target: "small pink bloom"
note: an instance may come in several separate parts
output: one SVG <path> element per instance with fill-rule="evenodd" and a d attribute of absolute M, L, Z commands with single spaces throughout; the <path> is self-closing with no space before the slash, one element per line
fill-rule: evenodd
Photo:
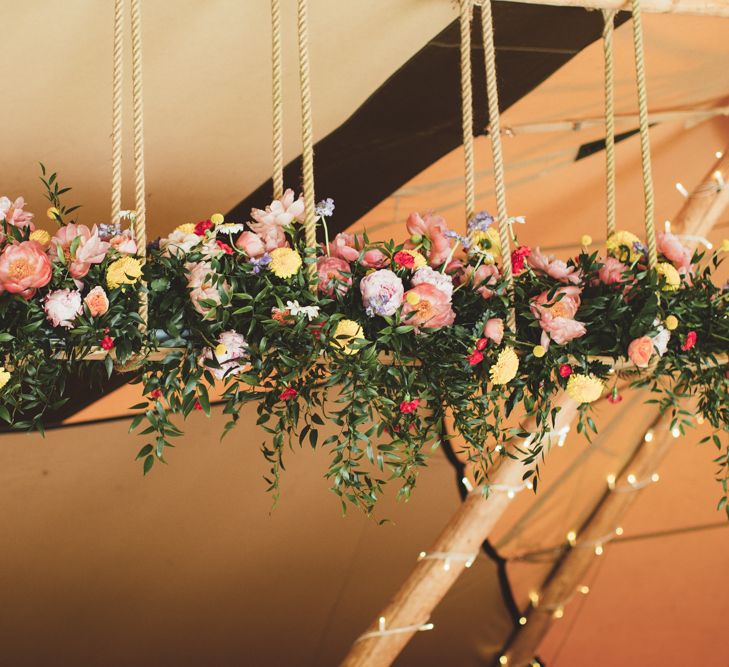
<path fill-rule="evenodd" d="M 331 256 L 350 262 L 356 261 L 359 257 L 362 239 L 361 235 L 355 235 L 351 233 L 343 232 L 336 235 L 330 245 L 330 250 Z"/>
<path fill-rule="evenodd" d="M 382 268 L 388 263 L 388 258 L 380 249 L 374 248 L 375 249 L 366 250 L 363 255 L 361 262 L 361 265 L 368 268 Z"/>
<path fill-rule="evenodd" d="M 531 312 L 538 321 L 543 332 L 542 334 L 541 343 L 545 348 L 549 346 L 550 339 L 561 345 L 586 334 L 587 331 L 583 323 L 573 320 L 581 303 L 580 295 L 581 288 L 573 286 L 558 288 L 551 302 L 548 298 L 548 291 L 543 292 L 533 299 L 530 305 Z"/>
<path fill-rule="evenodd" d="M 624 281 L 623 274 L 628 270 L 628 266 L 617 259 L 613 257 L 608 256 L 603 261 L 598 272 L 598 278 L 603 284 L 608 285 L 620 283 Z"/>
<path fill-rule="evenodd" d="M 526 246 L 519 246 L 511 253 L 512 270 L 513 274 L 517 275 L 523 271 L 526 259 L 530 256 L 532 252 L 530 247 Z"/>
<path fill-rule="evenodd" d="M 465 282 L 472 284 L 473 288 L 485 299 L 491 298 L 495 293 L 490 287 L 495 285 L 501 276 L 497 265 L 489 264 L 491 265 L 481 265 L 474 271 L 473 267 L 467 266 L 463 274 L 463 278 Z"/>
<path fill-rule="evenodd" d="M 561 282 L 577 284 L 580 282 L 581 276 L 580 272 L 574 267 L 568 266 L 566 262 L 558 259 L 551 255 L 546 255 L 541 252 L 538 246 L 527 259 L 528 264 L 536 271 L 543 273 Z"/>
<path fill-rule="evenodd" d="M 37 289 L 45 286 L 50 282 L 52 274 L 51 263 L 42 246 L 34 241 L 25 241 L 25 242 L 9 244 L 5 247 L 0 255 L 0 288 L 14 294 L 19 294 L 26 300 L 33 297 Z"/>
<path fill-rule="evenodd" d="M 107 351 L 112 350 L 115 346 L 115 342 L 113 338 L 107 335 L 101 339 L 100 344 L 103 349 Z"/>
<path fill-rule="evenodd" d="M 574 373 L 571 365 L 565 363 L 560 365 L 559 370 L 559 376 L 563 378 L 567 378 Z"/>
<path fill-rule="evenodd" d="M 48 320 L 56 327 L 72 328 L 74 319 L 83 312 L 81 295 L 78 290 L 61 289 L 53 291 L 47 294 L 44 300 L 44 308 Z"/>
<path fill-rule="evenodd" d="M 473 366 L 477 365 L 483 361 L 484 357 L 483 353 L 479 350 L 476 350 L 466 357 L 469 365 Z"/>
<path fill-rule="evenodd" d="M 271 205 L 264 210 L 256 209 L 252 209 L 251 216 L 256 222 L 264 226 L 283 226 L 292 224 L 295 220 L 302 221 L 305 207 L 303 198 L 294 199 L 295 195 L 293 190 L 287 189 L 281 199 L 272 201 Z M 250 225 L 256 231 L 260 231 L 252 224 Z"/>
<path fill-rule="evenodd" d="M 408 401 L 402 401 L 399 407 L 401 413 L 405 414 L 409 414 L 414 412 L 419 406 L 422 401 L 418 398 Z"/>
<path fill-rule="evenodd" d="M 455 314 L 451 307 L 448 295 L 427 282 L 414 287 L 405 294 L 402 311 L 404 323 L 413 325 L 417 333 L 420 328 L 438 329 L 442 327 L 452 325 L 455 320 Z"/>
<path fill-rule="evenodd" d="M 682 244 L 679 238 L 670 232 L 658 232 L 656 236 L 657 246 L 658 253 L 663 255 L 678 269 L 684 272 L 690 272 L 692 254 L 690 249 Z"/>
<path fill-rule="evenodd" d="M 217 284 L 214 281 L 214 271 L 211 264 L 207 262 L 196 262 L 194 263 L 186 263 L 185 268 L 187 272 L 187 277 L 188 287 L 191 291 L 190 296 L 193 306 L 197 312 L 205 316 L 210 312 L 211 307 L 200 303 L 205 300 L 211 301 L 216 305 L 221 304 L 221 299 Z M 224 290 L 228 286 L 223 284 Z"/>
<path fill-rule="evenodd" d="M 33 214 L 23 210 L 25 202 L 23 197 L 18 197 L 14 202 L 4 196 L 0 198 L 0 222 L 3 220 L 16 227 L 20 228 L 29 227 L 31 232 L 35 230 L 35 226 L 32 223 Z"/>
<path fill-rule="evenodd" d="M 485 322 L 483 333 L 485 337 L 493 341 L 498 345 L 502 342 L 504 331 L 504 324 L 502 318 L 491 318 Z"/>
<path fill-rule="evenodd" d="M 92 264 L 98 264 L 103 261 L 111 244 L 100 240 L 96 225 L 91 229 L 84 225 L 79 225 L 71 223 L 60 228 L 53 237 L 50 244 L 49 253 L 56 256 L 59 261 L 65 261 L 68 267 L 70 275 L 77 280 L 86 276 Z M 72 245 L 77 237 L 79 241 L 72 256 L 71 249 Z"/>
<path fill-rule="evenodd" d="M 249 222 L 249 226 L 261 239 L 265 247 L 265 252 L 270 252 L 277 248 L 289 246 L 284 230 L 281 226 L 274 224 L 257 223 Z"/>
<path fill-rule="evenodd" d="M 342 259 L 334 257 L 328 257 L 324 256 L 317 259 L 318 287 L 319 291 L 331 297 L 334 295 L 335 291 L 340 295 L 344 295 L 352 284 L 351 269 L 349 263 Z"/>
<path fill-rule="evenodd" d="M 103 316 L 108 311 L 109 305 L 109 301 L 106 293 L 101 286 L 96 286 L 88 293 L 84 300 L 85 303 L 92 317 L 96 317 Z"/>
<path fill-rule="evenodd" d="M 130 230 L 126 230 L 114 236 L 108 241 L 111 247 L 121 254 L 130 255 L 136 254 L 138 249 L 136 242 L 132 237 Z"/>
<path fill-rule="evenodd" d="M 402 280 L 393 272 L 387 269 L 380 269 L 367 275 L 360 281 L 360 289 L 362 296 L 362 301 L 368 315 L 392 316 L 402 304 L 404 292 Z"/>
<path fill-rule="evenodd" d="M 683 344 L 681 346 L 681 351 L 687 351 L 691 349 L 695 346 L 697 339 L 697 333 L 693 330 L 688 332 Z"/>
<path fill-rule="evenodd" d="M 253 232 L 249 231 L 243 231 L 236 241 L 235 246 L 244 252 L 251 258 L 259 258 L 267 251 L 264 243 L 260 236 Z"/>
<path fill-rule="evenodd" d="M 426 237 L 430 243 L 430 248 L 428 254 L 428 260 L 430 265 L 434 267 L 442 265 L 448 258 L 451 252 L 453 244 L 453 240 L 445 235 L 449 230 L 443 217 L 430 214 L 426 214 L 422 216 L 414 211 L 407 219 L 406 225 L 409 235 L 413 235 Z M 408 245 L 413 248 L 413 243 Z"/>
<path fill-rule="evenodd" d="M 279 396 L 279 400 L 287 401 L 297 396 L 298 392 L 295 388 L 291 387 L 287 387 Z"/>
<path fill-rule="evenodd" d="M 642 336 L 642 337 L 632 340 L 628 347 L 628 355 L 630 359 L 637 367 L 642 368 L 647 367 L 654 350 L 653 340 L 648 336 Z"/>

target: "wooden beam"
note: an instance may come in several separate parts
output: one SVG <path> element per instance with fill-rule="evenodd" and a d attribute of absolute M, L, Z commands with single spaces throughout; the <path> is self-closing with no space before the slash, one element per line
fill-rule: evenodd
<path fill-rule="evenodd" d="M 533 664 L 535 653 L 554 620 L 562 617 L 565 608 L 575 594 L 592 564 L 602 553 L 603 545 L 607 544 L 621 529 L 621 522 L 638 495 L 643 485 L 649 483 L 656 470 L 670 449 L 673 439 L 670 431 L 671 413 L 666 413 L 653 422 L 654 438 L 648 443 L 642 437 L 632 457 L 616 477 L 613 490 L 608 486 L 592 514 L 576 534 L 573 548 L 565 544 L 566 552 L 555 564 L 540 592 L 539 597 L 523 615 L 527 619 L 525 624 L 515 629 L 503 652 L 501 662 L 511 667 L 522 667 Z"/>
<path fill-rule="evenodd" d="M 641 11 L 648 13 L 658 13 L 681 14 L 722 17 L 729 17 L 729 0 L 641 0 Z M 564 7 L 573 7 L 589 9 L 610 9 L 624 11 L 631 11 L 631 3 L 623 0 L 501 0 L 511 2 L 519 2 L 529 4 L 548 5 Z"/>

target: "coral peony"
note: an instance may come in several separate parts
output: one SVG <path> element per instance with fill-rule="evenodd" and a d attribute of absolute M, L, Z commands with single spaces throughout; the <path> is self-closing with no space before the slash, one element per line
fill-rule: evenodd
<path fill-rule="evenodd" d="M 579 284 L 581 277 L 580 273 L 574 266 L 568 266 L 566 262 L 558 259 L 551 255 L 544 255 L 538 246 L 527 259 L 528 264 L 536 271 L 547 275 L 563 283 Z"/>
<path fill-rule="evenodd" d="M 108 311 L 109 305 L 109 301 L 106 293 L 101 286 L 96 286 L 88 293 L 84 300 L 91 316 L 96 317 L 103 316 Z"/>
<path fill-rule="evenodd" d="M 138 248 L 136 242 L 132 236 L 131 230 L 125 230 L 122 232 L 115 235 L 109 239 L 109 243 L 112 249 L 114 249 L 121 254 L 133 255 L 137 253 Z"/>
<path fill-rule="evenodd" d="M 419 333 L 421 328 L 436 329 L 452 325 L 455 320 L 455 314 L 451 307 L 448 295 L 439 289 L 428 283 L 424 283 L 414 287 L 405 294 L 405 300 L 403 304 L 403 321 L 414 326 L 415 331 Z"/>
<path fill-rule="evenodd" d="M 470 266 L 466 267 L 463 276 L 464 282 L 471 284 L 476 291 L 480 295 L 485 299 L 491 298 L 495 292 L 490 288 L 496 285 L 500 277 L 500 273 L 498 267 L 493 264 L 483 264 L 476 269 Z"/>
<path fill-rule="evenodd" d="M 541 345 L 546 348 L 551 340 L 561 345 L 586 334 L 586 329 L 583 323 L 579 322 L 574 319 L 581 302 L 580 295 L 581 289 L 575 286 L 566 286 L 558 289 L 550 302 L 548 292 L 544 292 L 532 300 L 530 307 L 532 313 L 539 323 L 543 331 L 541 341 Z"/>
<path fill-rule="evenodd" d="M 274 224 L 252 223 L 248 223 L 252 230 L 260 237 L 264 244 L 266 252 L 271 252 L 279 248 L 286 248 L 289 244 L 285 232 L 281 226 Z"/>
<path fill-rule="evenodd" d="M 79 225 L 71 223 L 60 228 L 51 239 L 51 245 L 50 254 L 56 256 L 57 260 L 67 265 L 70 275 L 77 280 L 86 276 L 92 264 L 98 264 L 103 261 L 110 247 L 110 243 L 100 240 L 98 229 L 96 225 L 91 229 L 84 225 Z"/>
<path fill-rule="evenodd" d="M 213 306 L 207 305 L 203 305 L 202 301 L 209 301 L 216 305 L 221 304 L 221 299 L 217 284 L 214 281 L 214 272 L 212 266 L 207 262 L 197 262 L 193 263 L 186 263 L 185 268 L 187 272 L 187 283 L 191 291 L 190 296 L 193 306 L 197 312 L 205 316 L 213 309 Z"/>
<path fill-rule="evenodd" d="M 190 231 L 180 228 L 178 228 L 166 238 L 160 239 L 160 246 L 163 256 L 174 256 L 181 257 L 189 253 L 201 243 L 202 238 Z"/>
<path fill-rule="evenodd" d="M 363 304 L 369 317 L 377 316 L 392 316 L 403 303 L 404 288 L 401 279 L 393 272 L 387 269 L 381 269 L 370 273 L 361 280 L 360 287 Z"/>
<path fill-rule="evenodd" d="M 502 342 L 504 331 L 504 321 L 500 318 L 490 318 L 484 325 L 483 333 L 486 338 L 491 340 L 498 345 Z"/>
<path fill-rule="evenodd" d="M 267 251 L 264 243 L 260 236 L 251 231 L 243 231 L 235 242 L 236 247 L 244 252 L 251 258 L 259 258 Z"/>
<path fill-rule="evenodd" d="M 251 215 L 256 222 L 250 224 L 251 228 L 260 233 L 256 226 L 261 225 L 265 227 L 276 226 L 280 227 L 291 224 L 295 221 L 303 221 L 305 206 L 303 196 L 296 199 L 292 189 L 287 189 L 280 200 L 273 200 L 271 204 L 264 210 L 252 208 Z"/>
<path fill-rule="evenodd" d="M 454 287 L 452 278 L 448 275 L 443 274 L 427 266 L 417 270 L 413 275 L 411 279 L 411 284 L 413 287 L 425 283 L 430 284 L 436 287 L 444 293 L 451 299 Z"/>
<path fill-rule="evenodd" d="M 74 319 L 83 312 L 81 295 L 78 290 L 60 289 L 51 292 L 47 294 L 44 300 L 44 308 L 48 320 L 56 327 L 72 328 Z"/>
<path fill-rule="evenodd" d="M 658 232 L 656 236 L 657 246 L 657 251 L 669 260 L 675 268 L 685 272 L 690 271 L 692 254 L 691 250 L 682 244 L 678 237 L 669 232 Z"/>
<path fill-rule="evenodd" d="M 608 285 L 620 283 L 624 280 L 623 275 L 628 270 L 628 266 L 614 257 L 607 256 L 603 261 L 598 271 L 598 277 L 601 283 Z"/>
<path fill-rule="evenodd" d="M 348 262 L 355 262 L 359 257 L 363 239 L 361 235 L 357 235 L 343 231 L 335 236 L 329 247 L 329 251 L 332 257 L 338 258 Z"/>
<path fill-rule="evenodd" d="M 15 201 L 11 201 L 8 197 L 4 196 L 0 198 L 0 222 L 4 221 L 13 226 L 20 228 L 30 227 L 31 233 L 35 228 L 32 222 L 33 214 L 23 210 L 25 205 L 25 201 L 23 197 L 18 197 Z"/>
<path fill-rule="evenodd" d="M 425 237 L 429 241 L 428 262 L 433 267 L 442 265 L 448 258 L 451 252 L 453 241 L 447 234 L 449 230 L 443 217 L 430 214 L 421 215 L 414 211 L 407 219 L 406 225 L 409 235 L 417 237 Z"/>
<path fill-rule="evenodd" d="M 388 259 L 384 252 L 377 248 L 373 248 L 365 251 L 360 262 L 361 265 L 368 268 L 382 268 L 386 266 L 388 262 Z"/>
<path fill-rule="evenodd" d="M 352 284 L 351 268 L 348 262 L 340 258 L 324 256 L 317 259 L 318 290 L 330 297 L 334 296 L 335 292 L 341 295 L 346 294 Z"/>
<path fill-rule="evenodd" d="M 0 255 L 0 288 L 14 294 L 18 294 L 27 299 L 32 298 L 38 288 L 44 287 L 50 282 L 52 274 L 51 263 L 42 246 L 34 241 L 26 241 L 7 245 Z"/>
<path fill-rule="evenodd" d="M 654 350 L 653 340 L 648 336 L 644 336 L 635 339 L 628 345 L 628 355 L 630 359 L 637 367 L 642 368 L 647 367 Z"/>

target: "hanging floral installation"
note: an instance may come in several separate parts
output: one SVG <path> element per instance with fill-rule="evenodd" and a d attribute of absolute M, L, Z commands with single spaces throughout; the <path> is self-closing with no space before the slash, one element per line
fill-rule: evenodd
<path fill-rule="evenodd" d="M 235 425 L 243 403 L 255 402 L 260 427 L 271 435 L 262 448 L 271 466 L 270 486 L 277 491 L 285 447 L 295 441 L 328 448 L 333 455 L 327 476 L 342 499 L 371 511 L 386 481 L 398 480 L 400 495 L 408 496 L 432 446 L 443 438 L 445 416 L 451 413 L 483 481 L 500 444 L 515 436 L 523 438 L 522 457 L 532 461 L 545 447 L 554 416 L 551 399 L 563 388 L 581 407 L 580 432 L 596 432 L 589 406 L 602 397 L 613 404 L 621 400 L 615 368 L 632 367 L 634 386 L 649 386 L 663 409 L 675 409 L 678 428 L 689 422 L 677 399 L 696 396 L 701 414 L 717 429 L 714 439 L 726 468 L 729 382 L 724 365 L 729 333 L 727 286 L 718 287 L 711 279 L 729 242 L 709 256 L 691 253 L 672 233 L 658 234 L 659 261 L 654 271 L 647 268 L 646 248 L 634 234 L 619 230 L 608 239 L 606 256 L 592 250 L 587 237 L 579 254 L 565 261 L 522 245 L 505 257 L 490 214 L 476 213 L 463 236 L 451 230 L 440 215 L 411 213 L 406 223 L 408 240 L 403 243 L 371 241 L 366 235 L 341 233 L 308 254 L 303 236 L 304 202 L 290 190 L 262 210 L 254 209 L 247 224 L 225 221 L 220 214 L 195 224 L 184 224 L 149 246 L 145 265 L 136 255 L 133 211 L 124 215 L 131 228 L 80 225 L 60 200 L 66 190 L 44 172 L 55 233 L 36 228 L 23 199 L 0 199 L 3 234 L 0 238 L 0 352 L 2 356 L 0 417 L 16 428 L 41 428 L 44 411 L 60 405 L 67 378 L 137 359 L 146 397 L 132 423 L 153 439 L 138 452 L 146 473 L 156 461 L 165 461 L 180 427 L 173 416 L 210 410 L 209 387 L 221 385 L 228 430 Z M 506 423 L 515 407 L 537 417 L 538 432 L 523 433 Z M 324 229 L 335 205 L 330 199 L 317 205 L 316 216 Z M 145 334 L 137 308 L 145 290 L 149 300 L 149 327 Z M 514 276 L 513 302 L 506 294 L 502 271 L 508 261 Z M 83 360 L 98 347 L 104 351 L 104 365 Z M 517 337 L 504 325 L 515 303 Z M 338 432 L 320 440 L 320 428 L 331 421 Z"/>

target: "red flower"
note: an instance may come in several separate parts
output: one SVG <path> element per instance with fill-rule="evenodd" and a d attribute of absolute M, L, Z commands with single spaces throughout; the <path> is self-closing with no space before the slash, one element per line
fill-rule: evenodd
<path fill-rule="evenodd" d="M 219 240 L 215 240 L 217 245 L 224 253 L 229 255 L 233 254 L 233 249 L 227 244 Z"/>
<path fill-rule="evenodd" d="M 401 402 L 400 407 L 399 405 L 400 412 L 404 414 L 408 414 L 413 412 L 417 409 L 420 404 L 421 400 L 417 398 L 410 401 L 405 401 Z"/>
<path fill-rule="evenodd" d="M 199 400 L 200 399 L 196 399 L 194 406 L 194 409 L 198 411 L 202 411 L 203 409 L 202 405 Z"/>
<path fill-rule="evenodd" d="M 512 268 L 513 273 L 516 274 L 520 273 L 524 268 L 526 257 L 530 256 L 532 252 L 528 246 L 519 246 L 513 251 L 511 256 Z"/>
<path fill-rule="evenodd" d="M 394 262 L 400 267 L 404 267 L 410 269 L 414 268 L 415 259 L 412 254 L 402 251 L 398 251 L 394 256 Z"/>
<path fill-rule="evenodd" d="M 474 352 L 467 356 L 468 363 L 472 366 L 479 364 L 483 360 L 484 356 L 482 352 L 476 349 Z"/>
<path fill-rule="evenodd" d="M 476 350 L 480 352 L 484 350 L 488 344 L 488 339 L 486 338 L 481 338 L 477 340 L 476 345 Z"/>
<path fill-rule="evenodd" d="M 566 378 L 570 376 L 573 372 L 573 371 L 572 367 L 568 364 L 562 364 L 559 368 L 559 374 L 562 378 Z"/>
<path fill-rule="evenodd" d="M 608 396 L 607 401 L 612 404 L 618 404 L 623 400 L 622 396 L 618 392 L 617 387 L 614 387 L 610 395 Z"/>
<path fill-rule="evenodd" d="M 693 331 L 689 331 L 684 342 L 681 346 L 682 351 L 687 351 L 694 347 L 696 343 L 697 339 L 697 332 Z"/>
<path fill-rule="evenodd" d="M 199 236 L 204 236 L 207 230 L 213 228 L 213 224 L 211 220 L 207 219 L 209 220 L 204 220 L 197 223 L 194 230 L 195 234 Z"/>
<path fill-rule="evenodd" d="M 100 343 L 101 347 L 105 350 L 110 350 L 115 347 L 114 339 L 107 335 L 101 339 Z"/>
<path fill-rule="evenodd" d="M 297 396 L 298 392 L 295 388 L 291 387 L 287 387 L 279 396 L 279 400 L 287 401 Z"/>
<path fill-rule="evenodd" d="M 150 399 L 157 399 L 162 397 L 162 393 L 160 389 L 154 389 L 149 395 Z"/>

